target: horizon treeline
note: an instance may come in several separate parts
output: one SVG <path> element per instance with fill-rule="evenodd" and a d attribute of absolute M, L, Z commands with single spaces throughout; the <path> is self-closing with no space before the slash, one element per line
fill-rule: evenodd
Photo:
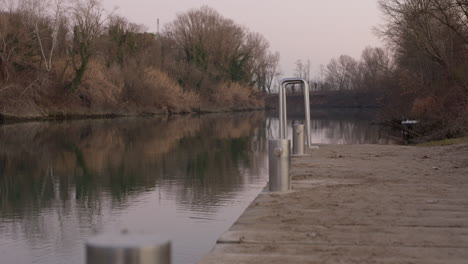
<path fill-rule="evenodd" d="M 372 95 L 374 100 L 383 107 L 381 114 L 384 120 L 418 119 L 424 123 L 414 131 L 415 135 L 431 138 L 448 138 L 466 135 L 468 131 L 468 0 L 379 0 L 378 4 L 384 16 L 384 24 L 375 29 L 377 33 L 385 42 L 386 48 L 368 47 L 364 49 L 359 61 L 347 55 L 342 55 L 321 67 L 320 77 L 309 81 L 316 83 L 320 90 Z M 297 61 L 296 66 L 296 75 L 306 78 L 310 78 L 308 63 Z"/>
<path fill-rule="evenodd" d="M 245 108 L 262 106 L 261 93 L 270 88 L 279 60 L 279 54 L 270 51 L 268 42 L 261 34 L 253 32 L 229 19 L 225 18 L 212 8 L 205 6 L 179 14 L 174 21 L 166 25 L 160 34 L 147 31 L 144 26 L 135 24 L 118 15 L 106 12 L 98 0 L 18 0 L 0 2 L 0 107 L 3 115 L 28 116 L 66 114 L 146 113 L 165 112 L 188 112 L 214 108 Z"/>

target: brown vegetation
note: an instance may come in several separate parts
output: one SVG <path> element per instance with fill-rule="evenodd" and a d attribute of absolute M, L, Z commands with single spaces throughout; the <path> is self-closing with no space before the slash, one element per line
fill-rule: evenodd
<path fill-rule="evenodd" d="M 468 2 L 461 0 L 407 0 L 403 1 L 387 0 L 380 0 L 380 6 L 387 18 L 387 24 L 381 29 L 383 37 L 387 40 L 394 52 L 395 64 L 394 78 L 399 81 L 392 90 L 387 91 L 389 102 L 387 111 L 391 117 L 399 115 L 422 120 L 424 125 L 420 128 L 422 136 L 430 133 L 432 137 L 441 138 L 460 136 L 467 133 L 468 127 Z M 391 107 L 394 101 L 400 101 L 402 108 L 396 109 Z"/>
<path fill-rule="evenodd" d="M 50 1 L 30 0 L 0 1 L 0 115 L 28 117 L 63 115 L 142 114 L 168 112 L 187 112 L 220 108 L 227 109 L 260 107 L 263 103 L 258 94 L 268 89 L 268 81 L 275 71 L 279 56 L 268 51 L 269 45 L 262 35 L 251 32 L 208 7 L 192 10 L 180 15 L 160 34 L 145 32 L 144 27 L 129 22 L 124 18 L 113 14 L 107 15 L 97 0 L 77 0 L 69 3 L 65 0 Z"/>

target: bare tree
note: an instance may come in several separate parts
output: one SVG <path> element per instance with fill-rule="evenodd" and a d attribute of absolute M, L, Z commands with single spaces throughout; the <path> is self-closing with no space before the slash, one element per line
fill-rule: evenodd
<path fill-rule="evenodd" d="M 356 60 L 351 57 L 347 55 L 342 55 L 337 59 L 332 59 L 327 66 L 326 80 L 331 84 L 334 89 L 339 91 L 346 90 L 350 90 L 354 88 L 353 83 L 355 77 L 356 79 L 357 69 L 358 64 Z"/>
<path fill-rule="evenodd" d="M 95 42 L 102 32 L 104 28 L 103 26 L 105 22 L 110 16 L 104 16 L 104 10 L 101 5 L 97 0 L 78 0 L 72 8 L 71 17 L 73 24 L 73 44 L 71 52 L 72 54 L 72 62 L 75 72 L 75 76 L 70 86 L 72 90 L 76 89 L 80 84 L 90 61 L 95 52 Z"/>
<path fill-rule="evenodd" d="M 296 76 L 305 80 L 309 83 L 310 81 L 310 60 L 306 60 L 308 61 L 304 63 L 302 60 L 297 60 L 295 63 L 296 66 L 295 71 Z"/>
<path fill-rule="evenodd" d="M 223 17 L 213 9 L 205 6 L 199 9 L 193 9 L 183 14 L 178 15 L 176 20 L 166 26 L 166 36 L 174 42 L 179 56 L 178 60 L 183 64 L 189 64 L 193 69 L 186 71 L 190 73 L 178 76 L 184 84 L 190 76 L 198 72 L 194 82 L 196 87 L 200 87 L 208 74 L 213 80 L 241 82 L 256 88 L 261 91 L 266 92 L 271 85 L 271 81 L 278 63 L 279 56 L 269 53 L 269 44 L 262 34 L 249 32 L 246 28 L 238 25 L 231 20 Z"/>
<path fill-rule="evenodd" d="M 464 0 L 429 0 L 429 8 L 425 11 L 436 20 L 447 27 L 450 30 L 456 34 L 464 43 L 468 45 L 468 1 Z"/>
<path fill-rule="evenodd" d="M 421 54 L 422 58 L 419 60 L 430 59 L 424 65 L 420 65 L 421 72 L 427 72 L 430 68 L 430 61 L 434 62 L 443 70 L 466 91 L 468 91 L 468 86 L 466 76 L 460 69 L 460 65 L 466 65 L 466 50 L 468 35 L 468 23 L 467 10 L 468 3 L 464 0 L 380 0 L 379 3 L 381 8 L 387 19 L 387 23 L 381 30 L 382 35 L 391 43 L 402 60 L 407 60 L 406 56 L 410 54 L 410 50 L 415 54 Z"/>
<path fill-rule="evenodd" d="M 0 76 L 4 87 L 3 90 L 7 88 L 12 75 L 11 72 L 14 72 L 13 64 L 22 66 L 31 65 L 38 61 L 36 56 L 40 57 L 40 54 L 37 48 L 37 39 L 35 39 L 35 34 L 34 27 L 31 23 L 31 17 L 35 15 L 31 5 L 35 1 L 2 1 L 0 7 L 0 72 L 1 72 Z"/>
<path fill-rule="evenodd" d="M 246 54 L 249 54 L 247 62 L 245 69 L 251 82 L 251 85 L 255 85 L 261 91 L 265 92 L 266 82 L 267 69 L 270 63 L 269 58 L 268 50 L 270 45 L 263 35 L 256 33 L 251 33 L 247 35 L 245 44 L 243 49 Z"/>
<path fill-rule="evenodd" d="M 266 88 L 267 92 L 271 94 L 272 92 L 272 87 L 275 77 L 276 77 L 280 74 L 279 71 L 278 67 L 279 63 L 280 55 L 277 51 L 273 54 L 269 54 L 268 59 L 269 62 L 266 67 Z"/>
<path fill-rule="evenodd" d="M 14 41 L 12 36 L 16 35 L 14 31 L 9 18 L 5 18 L 3 14 L 0 20 L 0 75 L 2 83 L 2 88 L 0 91 L 4 90 L 6 85 L 10 79 L 9 66 L 11 58 L 18 44 Z M 2 9 L 1 11 L 2 13 L 8 10 L 3 9 L 7 7 L 6 2 L 2 1 Z"/>
<path fill-rule="evenodd" d="M 27 5 L 26 9 L 29 13 L 29 20 L 32 25 L 34 34 L 37 41 L 42 59 L 41 61 L 47 73 L 51 70 L 54 53 L 57 45 L 57 40 L 60 24 L 64 14 L 64 0 L 47 1 L 39 0 L 23 0 L 23 5 Z"/>
<path fill-rule="evenodd" d="M 380 88 L 382 80 L 392 72 L 392 67 L 391 60 L 389 55 L 386 51 L 381 48 L 366 47 L 363 51 L 361 57 L 361 61 L 358 68 L 360 77 L 360 84 L 361 88 L 369 90 L 374 89 Z"/>
<path fill-rule="evenodd" d="M 222 17 L 218 12 L 211 8 L 205 6 L 199 9 L 193 9 L 177 16 L 176 20 L 166 26 L 165 35 L 173 42 L 179 58 L 174 58 L 183 64 L 188 64 L 196 69 L 187 71 L 193 75 L 197 72 L 203 73 L 196 77 L 195 86 L 199 88 L 205 78 L 205 74 L 208 73 L 217 79 L 224 80 L 242 81 L 251 80 L 250 75 L 254 66 L 251 62 L 252 54 L 255 50 L 252 44 L 255 40 L 252 36 L 248 36 L 246 29 L 236 24 L 231 20 Z M 178 77 L 182 80 L 186 80 L 190 74 Z"/>
<path fill-rule="evenodd" d="M 300 78 L 304 79 L 308 84 L 310 86 L 312 85 L 311 81 L 310 72 L 310 60 L 306 60 L 308 61 L 304 63 L 302 60 L 297 60 L 295 63 L 296 66 L 295 71 L 295 75 Z M 292 88 L 295 89 L 295 88 L 296 87 Z"/>
<path fill-rule="evenodd" d="M 49 28 L 51 32 L 51 42 L 49 50 L 47 56 L 46 54 L 47 52 L 45 51 L 40 38 L 38 38 L 40 45 L 41 49 L 41 53 L 45 62 L 46 71 L 50 71 L 52 67 L 53 58 L 55 50 L 56 49 L 60 26 L 64 18 L 64 6 L 63 0 L 55 0 L 52 18 L 50 19 L 52 23 Z M 37 25 L 36 30 L 37 34 L 35 35 L 39 36 Z"/>

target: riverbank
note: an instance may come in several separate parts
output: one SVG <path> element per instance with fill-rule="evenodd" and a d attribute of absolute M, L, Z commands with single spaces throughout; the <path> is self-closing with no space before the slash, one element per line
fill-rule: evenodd
<path fill-rule="evenodd" d="M 162 112 L 164 111 L 157 112 L 135 113 L 111 113 L 103 114 L 99 113 L 93 114 L 64 114 L 28 116 L 20 116 L 4 115 L 0 112 L 0 125 L 2 124 L 21 123 L 25 122 L 44 121 L 56 121 L 94 119 L 108 119 L 126 117 L 145 117 L 150 116 L 173 115 L 201 114 L 226 113 L 246 112 L 257 111 L 264 111 L 269 109 L 262 107 L 231 108 L 213 107 L 208 107 L 202 108 L 192 111 L 176 112 Z"/>
<path fill-rule="evenodd" d="M 217 263 L 424 263 L 465 263 L 468 255 L 468 142 L 446 146 L 346 145 L 322 145 L 319 150 L 309 151 L 310 156 L 293 158 L 291 171 L 293 190 L 288 193 L 261 193 L 232 227 L 218 241 L 213 251 L 200 262 L 204 264 Z"/>
<path fill-rule="evenodd" d="M 0 91 L 0 120 L 57 120 L 127 116 L 141 116 L 182 114 L 191 113 L 231 112 L 266 108 L 261 94 L 252 87 L 235 83 L 221 84 L 209 91 L 199 91 L 195 92 L 193 87 L 181 87 L 165 73 L 154 69 L 150 79 L 140 80 L 149 83 L 145 90 L 138 90 L 135 86 L 131 89 L 107 75 L 106 70 L 98 67 L 101 79 L 91 74 L 79 87 L 74 90 L 67 89 L 66 83 L 54 82 L 53 78 L 43 83 L 36 83 L 34 87 L 28 87 L 27 82 L 12 84 Z M 122 82 L 131 80 L 124 79 Z M 107 85 L 102 85 L 103 81 Z"/>

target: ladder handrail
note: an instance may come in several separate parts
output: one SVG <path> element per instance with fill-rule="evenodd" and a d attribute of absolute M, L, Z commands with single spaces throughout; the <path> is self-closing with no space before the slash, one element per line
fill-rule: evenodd
<path fill-rule="evenodd" d="M 299 84 L 303 84 L 304 95 L 305 111 L 306 122 L 305 127 L 305 132 L 307 144 L 311 148 L 311 143 L 310 106 L 310 89 L 308 83 L 304 79 L 300 78 L 286 78 L 281 80 L 281 84 L 279 90 L 279 113 L 280 127 L 279 129 L 280 139 L 287 139 L 287 123 L 286 92 L 286 88 L 288 85 Z"/>

